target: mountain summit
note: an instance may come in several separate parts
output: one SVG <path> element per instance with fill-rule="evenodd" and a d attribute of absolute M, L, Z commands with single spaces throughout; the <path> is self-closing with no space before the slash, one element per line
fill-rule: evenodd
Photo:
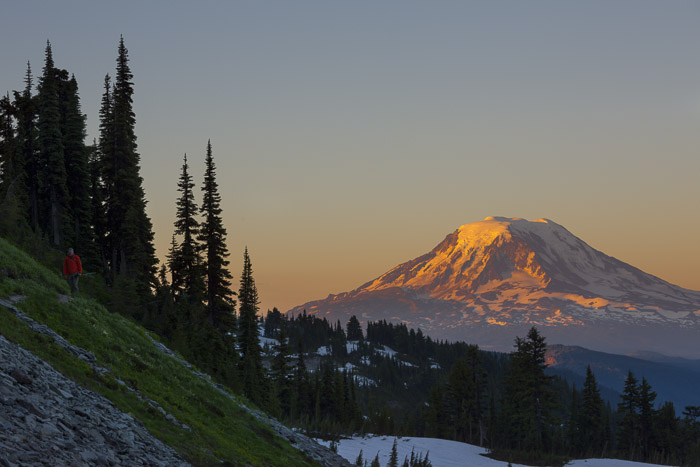
<path fill-rule="evenodd" d="M 395 268 L 352 291 L 305 304 L 289 311 L 296 314 L 303 309 L 333 319 L 347 320 L 353 313 L 364 320 L 386 319 L 422 329 L 433 337 L 474 342 L 486 348 L 509 350 L 516 335 L 521 335 L 532 325 L 540 326 L 550 342 L 558 341 L 608 351 L 652 350 L 679 355 L 700 356 L 697 339 L 700 334 L 700 293 L 673 285 L 592 248 L 560 225 L 548 219 L 529 221 L 520 218 L 488 217 L 482 221 L 464 225 L 449 235 L 430 252 Z"/>

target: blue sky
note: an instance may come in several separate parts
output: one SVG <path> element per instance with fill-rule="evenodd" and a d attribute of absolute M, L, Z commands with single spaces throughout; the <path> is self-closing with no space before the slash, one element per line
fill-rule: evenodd
<path fill-rule="evenodd" d="M 4 7 L 0 22 L 0 93 L 21 88 L 27 59 L 40 75 L 46 38 L 52 42 L 56 65 L 76 74 L 91 140 L 97 136 L 97 114 L 105 73 L 113 74 L 119 37 L 123 33 L 134 73 L 136 126 L 144 180 L 160 256 L 164 254 L 172 231 L 177 178 L 185 152 L 200 186 L 207 139 L 211 138 L 218 169 L 234 279 L 238 281 L 244 247 L 248 245 L 264 308 L 286 309 L 306 301 L 349 290 L 426 251 L 459 226 L 492 215 L 553 219 L 594 247 L 674 283 L 699 290 L 700 174 L 700 4 L 689 1 L 320 2 L 55 2 L 22 1 Z"/>

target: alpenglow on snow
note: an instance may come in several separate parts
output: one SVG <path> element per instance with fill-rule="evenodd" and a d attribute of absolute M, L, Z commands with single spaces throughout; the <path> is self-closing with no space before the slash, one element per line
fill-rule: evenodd
<path fill-rule="evenodd" d="M 482 221 L 464 225 L 449 235 L 430 252 L 396 267 L 352 291 L 310 302 L 289 311 L 295 314 L 303 310 L 343 321 L 355 314 L 361 321 L 384 319 L 421 329 L 432 337 L 476 343 L 486 349 L 511 350 L 515 336 L 524 334 L 531 325 L 539 326 L 550 343 L 563 343 L 614 352 L 653 350 L 683 356 L 700 357 L 697 341 L 700 331 L 700 293 L 671 284 L 592 248 L 560 225 L 548 219 L 530 221 L 520 218 L 488 217 Z"/>

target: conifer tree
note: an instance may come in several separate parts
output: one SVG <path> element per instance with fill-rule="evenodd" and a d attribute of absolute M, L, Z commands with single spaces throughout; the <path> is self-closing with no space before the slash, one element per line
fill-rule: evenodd
<path fill-rule="evenodd" d="M 127 287 L 133 288 L 142 300 L 149 296 L 151 286 L 155 284 L 156 262 L 151 220 L 146 213 L 146 202 L 140 174 L 140 157 L 138 153 L 135 132 L 135 115 L 133 111 L 133 77 L 129 65 L 128 53 L 122 36 L 119 43 L 115 81 L 111 94 L 104 93 L 101 111 L 101 130 L 105 129 L 105 141 L 100 141 L 104 169 L 103 173 L 106 191 L 106 208 L 108 223 L 107 245 L 109 250 L 108 260 L 112 281 L 116 281 L 118 277 L 134 284 Z"/>
<path fill-rule="evenodd" d="M 264 378 L 259 343 L 259 334 L 257 316 L 259 305 L 258 293 L 253 276 L 252 265 L 246 246 L 244 254 L 244 265 L 240 281 L 239 296 L 239 346 L 241 354 L 240 367 L 242 384 L 245 395 L 254 402 L 261 405 L 262 401 L 261 389 Z"/>
<path fill-rule="evenodd" d="M 364 463 L 363 458 L 363 453 L 362 449 L 361 449 L 355 461 L 355 465 L 358 466 L 363 467 Z"/>
<path fill-rule="evenodd" d="M 523 451 L 537 451 L 548 450 L 552 444 L 551 427 L 553 423 L 554 411 L 556 404 L 555 394 L 552 388 L 552 377 L 545 374 L 546 365 L 545 360 L 546 345 L 544 337 L 540 335 L 536 328 L 532 327 L 528 333 L 526 339 L 516 338 L 515 350 L 511 355 L 511 362 L 506 380 L 504 407 L 505 418 L 511 421 L 508 426 L 508 437 L 510 441 L 510 448 Z"/>
<path fill-rule="evenodd" d="M 481 365 L 477 346 L 470 346 L 466 358 L 457 361 L 448 377 L 446 396 L 447 411 L 451 416 L 451 425 L 455 433 L 455 440 L 483 444 L 484 433 L 485 399 L 486 395 L 485 380 L 485 371 Z"/>
<path fill-rule="evenodd" d="M 226 332 L 235 333 L 236 322 L 234 293 L 231 288 L 232 275 L 228 269 L 229 263 L 228 259 L 229 253 L 226 244 L 226 230 L 223 225 L 220 206 L 221 200 L 216 179 L 216 168 L 213 157 L 210 139 L 207 144 L 206 157 L 206 166 L 202 188 L 203 196 L 201 210 L 203 218 L 198 238 L 204 254 L 203 262 L 206 287 L 207 316 L 209 320 L 216 328 Z"/>
<path fill-rule="evenodd" d="M 166 255 L 166 263 L 168 271 L 170 271 L 171 277 L 170 284 L 171 290 L 174 295 L 178 295 L 179 291 L 176 287 L 176 284 L 183 282 L 178 276 L 179 272 L 176 266 L 175 260 L 177 256 L 177 252 L 179 248 L 174 232 L 171 237 L 171 244 L 168 251 Z"/>
<path fill-rule="evenodd" d="M 58 86 L 60 110 L 60 120 L 66 177 L 67 216 L 70 220 L 69 231 L 65 233 L 65 241 L 81 250 L 85 259 L 92 263 L 97 252 L 93 249 L 94 241 L 91 220 L 91 208 L 88 160 L 88 151 L 85 144 L 86 130 L 86 117 L 81 111 L 77 82 L 74 75 L 69 79 L 67 70 L 59 70 L 58 75 Z"/>
<path fill-rule="evenodd" d="M 431 389 L 428 401 L 427 416 L 426 414 L 427 433 L 429 437 L 443 438 L 446 436 L 447 426 L 447 417 L 445 416 L 444 401 L 444 388 L 439 384 Z"/>
<path fill-rule="evenodd" d="M 45 63 L 40 81 L 38 99 L 38 141 L 40 158 L 39 169 L 39 199 L 43 201 L 40 205 L 40 214 L 39 218 L 44 220 L 43 229 L 49 236 L 51 242 L 57 246 L 62 244 L 67 215 L 66 211 L 67 193 L 63 138 L 61 133 L 57 70 L 54 66 L 51 45 L 48 40 L 45 51 Z"/>
<path fill-rule="evenodd" d="M 6 236 L 18 238 L 27 232 L 25 194 L 20 145 L 21 145 L 15 126 L 17 114 L 17 110 L 10 101 L 9 93 L 0 100 L 0 236 Z"/>
<path fill-rule="evenodd" d="M 113 281 L 114 277 L 111 270 L 112 249 L 109 244 L 108 234 L 111 223 L 107 218 L 108 206 L 107 201 L 114 198 L 110 193 L 115 189 L 113 181 L 115 174 L 115 169 L 111 161 L 115 161 L 114 116 L 113 107 L 112 84 L 110 75 L 106 73 L 103 84 L 104 90 L 102 96 L 99 114 L 99 136 L 96 152 L 91 163 L 91 176 L 95 181 L 93 193 L 93 214 L 92 223 L 95 234 L 95 238 L 102 262 L 102 268 L 105 278 Z M 99 202 L 96 202 L 95 196 L 99 197 Z"/>
<path fill-rule="evenodd" d="M 309 413 L 311 408 L 310 397 L 311 396 L 309 386 L 308 376 L 304 359 L 302 338 L 297 338 L 297 353 L 298 357 L 294 372 L 294 389 L 293 406 L 291 411 L 291 415 L 293 419 L 299 418 L 301 414 Z"/>
<path fill-rule="evenodd" d="M 36 233 L 40 232 L 39 215 L 39 164 L 37 142 L 37 105 L 38 97 L 32 95 L 33 81 L 31 67 L 28 61 L 25 77 L 25 88 L 22 93 L 14 92 L 14 107 L 16 112 L 18 145 L 15 165 L 17 189 L 21 193 L 18 197 L 25 212 L 30 227 Z"/>
<path fill-rule="evenodd" d="M 173 257 L 169 259 L 172 263 L 171 270 L 177 270 L 177 275 L 173 277 L 173 288 L 178 291 L 180 298 L 192 304 L 201 303 L 204 298 L 204 284 L 202 278 L 202 269 L 200 253 L 200 248 L 197 242 L 197 237 L 200 225 L 196 218 L 197 208 L 192 191 L 194 184 L 188 170 L 187 157 L 185 153 L 180 179 L 178 183 L 178 191 L 180 195 L 176 203 L 177 208 L 175 224 L 175 234 L 182 237 L 179 247 L 173 251 Z"/>
<path fill-rule="evenodd" d="M 640 453 L 639 412 L 640 398 L 638 382 L 633 373 L 630 370 L 625 381 L 621 400 L 618 404 L 618 412 L 621 417 L 619 424 L 617 440 L 617 449 L 624 455 L 631 459 L 635 459 Z"/>
<path fill-rule="evenodd" d="M 3 203 L 10 191 L 10 186 L 17 183 L 19 173 L 16 160 L 16 144 L 15 117 L 16 111 L 9 97 L 9 93 L 0 99 L 0 203 Z"/>
<path fill-rule="evenodd" d="M 354 314 L 349 320 L 346 327 L 347 329 L 347 341 L 362 341 L 363 337 L 362 329 L 359 321 Z"/>
<path fill-rule="evenodd" d="M 655 447 L 655 423 L 656 412 L 654 409 L 654 402 L 657 396 L 656 392 L 653 391 L 647 380 L 643 377 L 639 387 L 639 421 L 640 441 L 642 458 L 646 461 L 651 460 L 650 455 Z"/>
<path fill-rule="evenodd" d="M 90 185 L 89 187 L 90 195 L 90 223 L 92 230 L 95 254 L 93 259 L 94 263 L 90 264 L 90 258 L 87 259 L 88 266 L 95 270 L 99 270 L 106 276 L 107 261 L 105 246 L 105 240 L 107 232 L 107 222 L 105 210 L 104 198 L 105 194 L 101 166 L 101 153 L 96 143 L 93 141 L 93 145 L 88 148 L 88 165 Z"/>
<path fill-rule="evenodd" d="M 291 370 L 290 366 L 289 349 L 286 332 L 286 327 L 282 326 L 279 333 L 278 342 L 274 347 L 275 355 L 272 360 L 270 371 L 272 399 L 276 401 L 279 405 L 279 410 L 284 413 L 288 413 L 290 408 L 290 388 L 289 375 Z"/>
<path fill-rule="evenodd" d="M 397 441 L 395 437 L 392 447 L 389 462 L 388 461 L 387 467 L 398 467 L 398 458 L 397 445 Z"/>
<path fill-rule="evenodd" d="M 569 455 L 576 456 L 579 454 L 581 445 L 579 437 L 580 418 L 579 413 L 579 396 L 575 384 L 572 388 L 571 401 L 568 420 L 566 426 L 566 442 L 569 448 Z"/>
<path fill-rule="evenodd" d="M 584 448 L 586 454 L 596 456 L 601 455 L 602 451 L 606 448 L 604 441 L 604 433 L 605 431 L 603 418 L 604 406 L 595 377 L 589 365 L 588 364 L 586 377 L 581 394 L 582 398 L 579 420 L 579 440 Z"/>

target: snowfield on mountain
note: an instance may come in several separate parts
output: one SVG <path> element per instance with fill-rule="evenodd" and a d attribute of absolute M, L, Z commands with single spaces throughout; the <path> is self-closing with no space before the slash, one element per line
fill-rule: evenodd
<path fill-rule="evenodd" d="M 448 236 L 430 252 L 398 266 L 352 291 L 310 302 L 289 311 L 294 314 L 306 311 L 328 319 L 346 321 L 353 313 L 362 321 L 385 320 L 404 323 L 409 327 L 419 328 L 432 337 L 473 342 L 486 349 L 511 350 L 514 336 L 523 335 L 532 324 L 538 326 L 551 344 L 562 342 L 608 352 L 658 351 L 677 356 L 700 357 L 697 337 L 700 330 L 700 293 L 671 284 L 592 248 L 560 225 L 548 219 L 529 221 L 519 218 L 489 217 L 482 221 L 464 225 Z"/>

